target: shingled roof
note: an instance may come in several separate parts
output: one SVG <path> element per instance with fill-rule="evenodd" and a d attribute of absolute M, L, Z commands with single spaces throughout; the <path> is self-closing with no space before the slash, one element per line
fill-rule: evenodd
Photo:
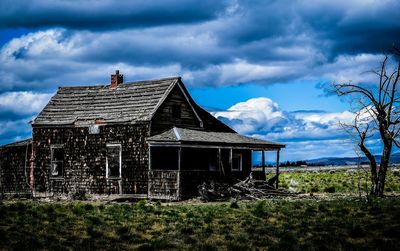
<path fill-rule="evenodd" d="M 42 111 L 32 123 L 34 125 L 60 125 L 83 124 L 92 124 L 96 121 L 101 121 L 107 123 L 116 123 L 127 122 L 148 121 L 165 97 L 180 79 L 180 77 L 168 78 L 120 84 L 115 88 L 110 88 L 110 85 L 87 86 L 75 87 L 60 87 L 58 91 Z"/>
<path fill-rule="evenodd" d="M 284 148 L 286 145 L 270 141 L 267 141 L 255 138 L 244 136 L 237 133 L 225 132 L 219 132 L 200 130 L 181 128 L 174 127 L 169 130 L 157 135 L 152 136 L 147 138 L 147 142 L 155 144 L 192 144 L 223 145 L 233 145 L 254 147 L 279 148 Z"/>

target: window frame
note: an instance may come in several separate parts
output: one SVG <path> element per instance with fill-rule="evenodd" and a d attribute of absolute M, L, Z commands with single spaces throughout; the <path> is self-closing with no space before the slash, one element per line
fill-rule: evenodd
<path fill-rule="evenodd" d="M 243 154 L 241 153 L 233 153 L 232 156 L 232 162 L 231 171 L 234 172 L 238 172 L 242 171 L 243 167 Z M 239 169 L 234 169 L 234 161 L 235 157 L 239 157 L 240 162 L 239 163 Z"/>
<path fill-rule="evenodd" d="M 106 146 L 106 178 L 109 179 L 121 179 L 122 177 L 122 145 L 119 143 L 107 143 Z M 119 147 L 119 176 L 109 176 L 109 169 L 108 152 L 107 154 L 108 147 Z"/>
<path fill-rule="evenodd" d="M 64 146 L 61 144 L 52 144 L 54 145 L 50 145 L 50 163 L 49 178 L 52 179 L 64 179 Z M 52 171 L 53 169 L 53 165 L 56 163 L 61 163 L 61 175 L 54 176 Z M 62 160 L 54 161 L 54 149 L 62 149 Z"/>

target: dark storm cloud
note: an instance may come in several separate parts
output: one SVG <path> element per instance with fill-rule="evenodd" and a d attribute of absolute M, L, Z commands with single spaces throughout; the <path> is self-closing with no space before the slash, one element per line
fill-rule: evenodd
<path fill-rule="evenodd" d="M 341 54 L 378 53 L 386 52 L 396 43 L 399 47 L 400 39 L 400 5 L 400 1 L 396 0 L 374 1 L 350 1 L 328 2 L 320 4 L 310 4 L 300 7 L 303 23 L 307 24 L 313 32 L 316 41 L 320 41 L 321 45 L 325 45 L 333 58 Z"/>
<path fill-rule="evenodd" d="M 8 27 L 39 28 L 28 35 L 22 36 L 4 45 L 0 53 L 1 94 L 8 91 L 29 90 L 53 92 L 60 85 L 103 83 L 108 81 L 108 74 L 118 67 L 131 79 L 152 78 L 181 74 L 189 85 L 230 85 L 250 83 L 267 84 L 305 79 L 309 80 L 322 79 L 328 82 L 339 77 L 346 81 L 373 67 L 380 57 L 375 55 L 400 40 L 400 22 L 399 1 L 304 1 L 200 1 L 136 1 L 132 2 L 110 1 L 43 1 L 1 1 L 0 6 L 0 26 Z"/>
<path fill-rule="evenodd" d="M 59 27 L 63 27 L 77 29 L 90 29 L 99 30 L 132 27 L 143 27 L 182 23 L 190 23 L 203 21 L 211 19 L 223 12 L 226 6 L 226 1 L 205 1 L 153 0 L 123 1 L 101 0 L 99 1 L 89 0 L 54 1 L 48 0 L 23 0 L 19 1 L 11 0 L 2 0 L 0 4 L 0 26 L 4 28 L 17 28 L 21 27 L 28 28 Z"/>

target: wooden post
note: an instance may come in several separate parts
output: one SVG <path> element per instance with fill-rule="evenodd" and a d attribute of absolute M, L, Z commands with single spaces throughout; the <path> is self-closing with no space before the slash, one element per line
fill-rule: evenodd
<path fill-rule="evenodd" d="M 181 169 L 181 158 L 182 152 L 181 154 L 182 149 L 180 146 L 178 149 L 178 171 L 182 170 Z"/>
<path fill-rule="evenodd" d="M 218 167 L 221 175 L 221 172 L 224 177 L 225 175 L 225 173 L 224 168 L 222 162 L 221 152 L 221 148 L 218 148 L 218 152 L 217 156 L 218 162 Z"/>
<path fill-rule="evenodd" d="M 280 159 L 279 161 L 280 155 L 280 149 L 277 150 L 276 163 L 276 179 L 277 177 L 276 182 L 276 189 L 278 189 L 279 185 L 279 163 Z"/>
<path fill-rule="evenodd" d="M 266 172 L 265 165 L 265 151 L 266 150 L 262 149 L 262 168 L 263 176 L 263 180 L 266 180 L 266 174 L 265 170 Z"/>
<path fill-rule="evenodd" d="M 178 164 L 177 181 L 177 197 L 179 201 L 180 199 L 181 192 L 180 189 L 180 177 L 181 165 L 181 161 L 182 149 L 180 146 L 178 149 Z"/>
<path fill-rule="evenodd" d="M 149 144 L 148 151 L 148 157 L 149 155 L 148 164 L 148 169 L 147 186 L 147 198 L 150 199 L 151 199 L 152 195 L 151 197 L 151 182 L 152 184 L 151 175 L 152 164 L 151 159 L 151 147 Z"/>
<path fill-rule="evenodd" d="M 229 159 L 230 170 L 232 171 L 233 167 L 233 150 L 234 149 L 230 148 Z"/>

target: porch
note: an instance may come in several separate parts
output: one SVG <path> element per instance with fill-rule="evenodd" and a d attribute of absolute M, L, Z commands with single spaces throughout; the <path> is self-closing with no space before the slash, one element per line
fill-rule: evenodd
<path fill-rule="evenodd" d="M 198 195 L 198 186 L 204 182 L 215 181 L 220 181 L 228 183 L 235 183 L 239 180 L 244 180 L 251 172 L 254 178 L 265 179 L 266 162 L 265 153 L 271 151 L 276 152 L 275 167 L 275 171 L 278 176 L 279 172 L 279 158 L 280 150 L 284 145 L 243 136 L 235 133 L 211 132 L 178 128 L 174 128 L 161 134 L 148 138 L 149 148 L 148 198 L 171 200 L 178 200 Z M 252 159 L 255 152 L 261 153 L 261 165 L 255 168 L 252 164 Z M 275 186 L 278 187 L 278 181 Z"/>

